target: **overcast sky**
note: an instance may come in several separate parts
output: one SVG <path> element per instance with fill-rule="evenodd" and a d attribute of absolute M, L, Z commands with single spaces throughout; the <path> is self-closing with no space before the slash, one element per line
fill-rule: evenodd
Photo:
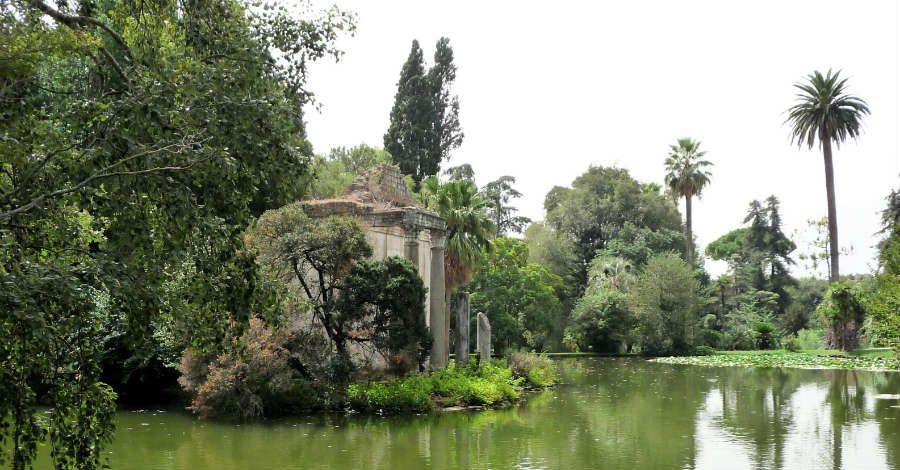
<path fill-rule="evenodd" d="M 358 33 L 339 42 L 346 54 L 338 64 L 322 62 L 312 67 L 310 85 L 321 104 L 321 111 L 307 110 L 308 134 L 317 152 L 363 143 L 381 147 L 400 71 L 413 39 L 419 40 L 430 62 L 438 37 L 449 36 L 459 71 L 454 91 L 459 95 L 464 142 L 445 166 L 471 163 L 479 185 L 503 175 L 515 176 L 524 198 L 517 202 L 523 214 L 537 220 L 544 218 L 543 197 L 555 185 L 567 186 L 591 165 L 622 166 L 640 181 L 662 182 L 667 147 L 681 136 L 699 139 L 713 164 L 712 183 L 694 206 L 694 228 L 700 248 L 741 223 L 750 200 L 774 194 L 781 200 L 786 233 L 806 228 L 806 219 L 827 214 L 821 151 L 792 147 L 784 116 L 794 97 L 793 84 L 814 70 L 841 69 L 849 79 L 849 91 L 867 100 L 873 114 L 865 120 L 862 139 L 842 145 L 835 154 L 837 206 L 841 245 L 853 247 L 853 254 L 842 258 L 842 273 L 868 272 L 873 268 L 880 210 L 890 189 L 900 186 L 900 76 L 900 11 L 896 0 L 840 1 L 624 1 L 606 2 L 404 1 L 338 0 L 338 6 L 358 13 Z M 335 2 L 314 0 L 322 8 Z M 724 267 L 710 264 L 711 271 L 721 272 Z"/>

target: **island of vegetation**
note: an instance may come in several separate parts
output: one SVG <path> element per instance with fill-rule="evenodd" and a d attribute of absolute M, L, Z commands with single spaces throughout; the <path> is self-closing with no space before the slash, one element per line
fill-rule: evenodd
<path fill-rule="evenodd" d="M 201 418 L 257 419 L 335 410 L 387 414 L 510 404 L 531 388 L 549 387 L 559 381 L 549 351 L 645 356 L 679 364 L 897 369 L 900 350 L 900 192 L 895 188 L 869 188 L 885 193 L 877 266 L 871 273 L 841 273 L 836 209 L 832 146 L 857 137 L 869 110 L 839 71 L 815 72 L 799 81 L 784 140 L 820 149 L 825 160 L 827 214 L 809 214 L 809 243 L 801 248 L 784 230 L 777 194 L 735 209 L 744 222 L 700 250 L 695 241 L 693 203 L 715 179 L 701 141 L 678 137 L 659 152 L 662 181 L 639 181 L 624 167 L 596 165 L 544 195 L 544 219 L 537 222 L 518 214 L 516 180 L 510 174 L 478 186 L 474 164 L 446 164 L 464 139 L 454 87 L 457 70 L 449 38 L 439 39 L 431 60 L 414 40 L 398 79 L 388 127 L 379 146 L 360 144 L 320 151 L 307 139 L 304 110 L 316 104 L 308 84 L 309 63 L 342 56 L 335 41 L 355 31 L 356 15 L 336 7 L 319 12 L 239 1 L 0 1 L 0 337 L 0 465 L 29 469 L 44 445 L 57 468 L 97 468 L 114 431 L 116 407 L 163 402 L 186 408 Z M 423 250 L 404 256 L 374 257 L 365 222 L 356 213 L 313 218 L 302 201 L 339 199 L 358 178 L 379 165 L 398 169 L 414 206 L 444 221 L 443 248 L 429 261 L 444 270 L 427 284 L 416 260 L 430 256 Z M 462 301 L 490 322 L 488 352 L 503 359 L 446 362 L 467 325 L 474 331 L 476 319 L 455 321 Z M 728 268 L 714 277 L 705 260 L 723 261 Z M 432 307 L 448 314 L 429 324 L 426 309 Z M 851 352 L 878 347 L 877 355 Z M 811 276 L 796 277 L 801 264 Z"/>

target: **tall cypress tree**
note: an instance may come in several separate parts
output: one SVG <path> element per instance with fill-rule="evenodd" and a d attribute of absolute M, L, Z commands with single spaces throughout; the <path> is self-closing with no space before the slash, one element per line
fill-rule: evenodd
<path fill-rule="evenodd" d="M 773 195 L 766 199 L 766 211 L 769 224 L 766 242 L 769 268 L 769 290 L 779 295 L 779 313 L 783 313 L 790 302 L 790 295 L 786 288 L 793 285 L 797 285 L 797 281 L 790 275 L 788 266 L 795 263 L 789 254 L 796 249 L 795 243 L 783 233 L 781 219 L 779 212 L 779 200 Z"/>
<path fill-rule="evenodd" d="M 442 160 L 449 158 L 450 151 L 460 145 L 462 140 L 458 116 L 458 99 L 449 92 L 456 75 L 456 68 L 453 62 L 453 52 L 448 38 L 441 38 L 436 45 L 435 64 L 426 74 L 422 51 L 417 40 L 413 41 L 409 57 L 403 66 L 391 114 L 389 127 L 384 137 L 384 147 L 391 154 L 403 173 L 411 175 L 416 182 L 417 190 L 421 181 L 428 176 L 438 174 Z"/>
<path fill-rule="evenodd" d="M 402 68 L 394 103 L 390 116 L 390 125 L 384 137 L 384 148 L 390 153 L 402 172 L 413 176 L 417 187 L 425 175 L 421 164 L 426 157 L 428 152 L 431 130 L 430 121 L 433 114 L 433 105 L 428 80 L 425 74 L 423 53 L 417 40 L 413 40 L 409 56 Z"/>
<path fill-rule="evenodd" d="M 436 174 L 439 170 L 440 161 L 450 158 L 450 151 L 460 146 L 463 138 L 458 117 L 459 105 L 458 98 L 451 94 L 451 87 L 456 77 L 456 67 L 453 61 L 453 51 L 449 44 L 449 38 L 443 37 L 437 41 L 434 57 L 434 64 L 429 71 L 428 77 L 432 92 L 434 111 L 431 140 L 428 155 L 427 174 Z"/>

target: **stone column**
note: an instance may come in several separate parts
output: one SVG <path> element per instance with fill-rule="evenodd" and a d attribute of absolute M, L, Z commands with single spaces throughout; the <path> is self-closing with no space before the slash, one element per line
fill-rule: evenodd
<path fill-rule="evenodd" d="M 419 267 L 419 251 L 418 230 L 414 227 L 408 226 L 404 228 L 405 234 L 404 253 L 404 257 L 415 266 L 418 271 Z"/>
<path fill-rule="evenodd" d="M 431 369 L 443 369 L 447 364 L 449 351 L 444 340 L 446 322 L 444 308 L 445 275 L 444 270 L 444 234 L 439 232 L 431 232 L 431 261 L 430 284 L 430 326 L 433 341 L 430 358 Z"/>
<path fill-rule="evenodd" d="M 480 363 L 486 363 L 490 362 L 491 356 L 491 327 L 488 317 L 483 313 L 479 312 L 477 315 L 477 346 L 479 351 Z"/>
<path fill-rule="evenodd" d="M 458 367 L 467 364 L 469 360 L 469 294 L 464 292 L 457 292 L 456 327 L 457 331 L 456 338 L 455 359 Z"/>

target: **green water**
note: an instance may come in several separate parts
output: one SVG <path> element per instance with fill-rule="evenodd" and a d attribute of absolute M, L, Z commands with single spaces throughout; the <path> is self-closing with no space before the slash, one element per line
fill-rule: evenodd
<path fill-rule="evenodd" d="M 318 417 L 239 425 L 198 421 L 180 412 L 120 412 L 117 437 L 108 450 L 113 469 L 392 469 L 730 469 L 900 469 L 900 401 L 878 396 L 900 393 L 900 373 L 822 370 L 715 368 L 657 364 L 635 359 L 593 359 L 560 360 L 566 384 L 531 396 L 521 405 L 510 409 L 407 417 Z"/>

